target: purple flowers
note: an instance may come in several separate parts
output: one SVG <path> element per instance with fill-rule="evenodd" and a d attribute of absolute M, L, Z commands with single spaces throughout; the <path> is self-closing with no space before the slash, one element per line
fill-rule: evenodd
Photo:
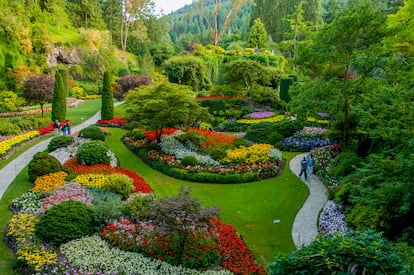
<path fill-rule="evenodd" d="M 337 232 L 344 232 L 348 230 L 348 229 L 344 220 L 345 216 L 342 211 L 342 206 L 334 203 L 333 201 L 327 201 L 321 213 L 319 221 L 319 228 L 322 234 L 326 236 L 330 236 Z"/>
<path fill-rule="evenodd" d="M 283 149 L 286 150 L 305 152 L 309 151 L 315 148 L 321 147 L 333 144 L 335 144 L 328 139 L 317 137 L 289 137 L 282 140 L 281 143 Z"/>
<path fill-rule="evenodd" d="M 254 112 L 248 115 L 250 118 L 255 119 L 259 119 L 273 116 L 274 112 L 270 111 L 266 111 L 264 112 Z"/>

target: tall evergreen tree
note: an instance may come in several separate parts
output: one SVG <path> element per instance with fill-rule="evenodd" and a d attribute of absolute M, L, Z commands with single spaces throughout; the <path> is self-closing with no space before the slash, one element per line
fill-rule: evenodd
<path fill-rule="evenodd" d="M 253 25 L 255 19 L 260 18 L 265 26 L 266 29 L 274 41 L 279 42 L 286 39 L 290 29 L 290 25 L 287 19 L 295 12 L 300 2 L 303 2 L 304 17 L 304 21 L 311 21 L 316 27 L 322 23 L 322 7 L 321 0 L 311 0 L 307 1 L 299 0 L 255 0 L 255 4 L 253 7 L 251 15 L 251 25 Z"/>
<path fill-rule="evenodd" d="M 110 120 L 114 118 L 114 112 L 113 93 L 111 83 L 111 75 L 109 71 L 104 72 L 103 81 L 102 99 L 101 112 L 101 119 L 106 120 Z"/>
<path fill-rule="evenodd" d="M 60 69 L 59 72 L 61 74 L 63 82 L 64 90 L 65 92 L 65 96 L 69 96 L 69 74 L 67 69 Z"/>
<path fill-rule="evenodd" d="M 267 32 L 260 18 L 256 18 L 248 36 L 248 46 L 251 47 L 256 47 L 261 50 L 269 49 L 269 41 Z"/>
<path fill-rule="evenodd" d="M 56 72 L 55 76 L 54 91 L 52 102 L 52 120 L 64 121 L 66 117 L 66 99 L 63 80 L 61 74 L 57 72 Z"/>

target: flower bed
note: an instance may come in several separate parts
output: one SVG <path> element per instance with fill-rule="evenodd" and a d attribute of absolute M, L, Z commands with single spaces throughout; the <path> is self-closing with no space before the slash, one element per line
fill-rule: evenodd
<path fill-rule="evenodd" d="M 282 153 L 271 145 L 265 144 L 256 144 L 249 147 L 241 146 L 235 147 L 235 136 L 208 130 L 190 128 L 185 132 L 174 129 L 168 129 L 163 136 L 162 134 L 160 143 L 155 142 L 155 132 L 149 131 L 144 133 L 144 139 L 134 140 L 134 134 L 124 139 L 124 141 L 131 150 L 138 154 L 141 159 L 150 166 L 168 175 L 176 178 L 199 182 L 232 183 L 236 183 L 253 181 L 278 175 L 281 165 L 282 157 Z M 192 159 L 189 164 L 188 159 Z"/>
<path fill-rule="evenodd" d="M 0 142 L 0 157 L 4 157 L 11 150 L 15 147 L 23 143 L 31 140 L 36 137 L 40 135 L 40 131 L 31 131 L 15 136 L 14 136 Z"/>
<path fill-rule="evenodd" d="M 275 116 L 269 117 L 254 119 L 240 119 L 236 121 L 237 123 L 242 124 L 255 124 L 267 122 L 271 123 L 283 121 L 285 118 L 285 116 L 283 115 L 279 115 Z"/>
<path fill-rule="evenodd" d="M 342 206 L 336 204 L 330 200 L 326 202 L 326 203 L 320 215 L 319 222 L 319 230 L 323 235 L 328 236 L 332 235 L 338 232 L 343 233 L 348 230 L 345 221 L 345 216 L 342 210 Z"/>
<path fill-rule="evenodd" d="M 118 116 L 111 120 L 103 120 L 101 119 L 97 121 L 97 124 L 103 126 L 113 126 L 120 127 L 124 126 L 124 124 L 128 121 L 123 119 L 122 119 Z"/>
<path fill-rule="evenodd" d="M 294 151 L 307 152 L 312 150 L 316 148 L 322 147 L 330 145 L 335 144 L 334 142 L 329 140 L 329 139 L 318 137 L 297 137 L 293 136 L 283 139 L 281 142 L 282 148 L 285 150 L 290 150 Z"/>

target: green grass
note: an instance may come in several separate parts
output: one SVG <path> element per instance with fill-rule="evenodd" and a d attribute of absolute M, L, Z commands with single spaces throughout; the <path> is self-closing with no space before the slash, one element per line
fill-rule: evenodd
<path fill-rule="evenodd" d="M 150 168 L 124 146 L 120 143 L 120 139 L 125 131 L 121 129 L 110 128 L 111 136 L 105 140 L 114 153 L 119 157 L 121 166 L 138 172 L 152 187 L 157 197 L 176 195 L 181 185 L 193 187 L 193 195 L 199 199 L 204 205 L 209 206 L 215 205 L 221 208 L 221 219 L 235 226 L 256 257 L 263 266 L 267 267 L 274 259 L 277 254 L 289 252 L 295 249 L 291 236 L 291 231 L 296 214 L 308 196 L 308 188 L 289 170 L 288 163 L 295 153 L 283 153 L 287 160 L 287 164 L 282 175 L 278 177 L 257 182 L 242 184 L 207 184 L 186 182 L 172 178 Z M 280 219 L 280 224 L 273 224 L 274 219 Z"/>
<path fill-rule="evenodd" d="M 77 125 L 80 124 L 94 115 L 101 109 L 101 99 L 89 99 L 91 100 L 86 100 L 81 104 L 77 107 L 72 108 L 68 108 L 67 111 L 66 119 L 67 119 L 71 120 L 73 125 Z"/>

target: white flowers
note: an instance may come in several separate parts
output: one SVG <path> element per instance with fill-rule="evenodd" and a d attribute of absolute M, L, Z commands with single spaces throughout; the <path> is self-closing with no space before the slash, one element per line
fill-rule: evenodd
<path fill-rule="evenodd" d="M 116 248 L 109 248 L 108 244 L 98 236 L 91 236 L 71 241 L 61 246 L 61 251 L 71 266 L 84 269 L 88 272 L 102 272 L 106 274 L 144 274 L 148 275 L 157 274 L 161 275 L 176 274 L 190 275 L 194 274 L 207 275 L 229 275 L 232 273 L 226 270 L 220 271 L 215 271 L 211 270 L 205 271 L 199 271 L 191 269 L 187 269 L 181 266 L 173 266 L 165 262 L 154 259 L 147 258 L 138 253 L 128 252 L 120 250 Z"/>

